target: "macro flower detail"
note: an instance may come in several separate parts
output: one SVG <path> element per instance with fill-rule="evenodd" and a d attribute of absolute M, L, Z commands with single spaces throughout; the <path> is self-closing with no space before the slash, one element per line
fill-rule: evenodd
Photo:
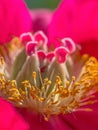
<path fill-rule="evenodd" d="M 34 34 L 28 33 L 22 34 L 21 38 L 20 36 L 20 41 L 24 42 L 23 45 L 26 45 L 20 48 L 15 59 L 12 64 L 11 68 L 11 72 L 8 72 L 5 66 L 7 66 L 6 61 L 4 64 L 4 60 L 3 57 L 0 57 L 0 96 L 1 96 L 14 104 L 15 106 L 30 109 L 39 113 L 43 116 L 46 121 L 48 121 L 49 117 L 55 115 L 63 114 L 67 114 L 76 111 L 92 111 L 89 107 L 85 107 L 86 105 L 95 103 L 97 101 L 94 95 L 98 90 L 98 62 L 95 57 L 90 57 L 87 55 L 80 56 L 78 52 L 78 50 L 74 43 L 72 39 L 68 38 L 61 39 L 62 46 L 61 46 L 57 48 L 52 51 L 48 50 L 47 44 L 48 40 L 48 39 L 43 32 L 40 31 Z M 76 60 L 79 55 L 80 60 Z"/>
<path fill-rule="evenodd" d="M 62 1 L 59 6 L 55 11 L 53 15 L 49 26 L 48 27 L 48 33 L 49 39 L 51 42 L 50 41 L 49 46 L 51 46 L 50 42 L 51 43 L 54 43 L 54 46 L 60 46 L 60 42 L 58 42 L 58 38 L 68 37 L 72 38 L 75 42 L 76 43 L 80 45 L 82 49 L 81 48 L 81 53 L 83 54 L 87 53 L 92 56 L 96 57 L 98 60 L 98 52 L 97 54 L 98 46 L 98 25 L 97 27 L 98 19 L 98 10 L 97 5 L 98 7 L 98 1 L 94 0 L 78 0 L 80 1 L 74 0 L 62 0 Z"/>

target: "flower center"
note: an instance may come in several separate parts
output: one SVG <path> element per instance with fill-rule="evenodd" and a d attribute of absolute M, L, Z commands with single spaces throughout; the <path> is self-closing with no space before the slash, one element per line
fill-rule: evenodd
<path fill-rule="evenodd" d="M 26 58 L 22 63 L 20 71 L 18 65 L 18 70 L 13 64 L 13 66 L 15 70 L 15 74 L 14 79 L 7 79 L 6 74 L 4 61 L 2 57 L 0 57 L 0 95 L 14 104 L 15 106 L 20 107 L 25 107 L 29 109 L 31 109 L 40 113 L 43 115 L 45 120 L 48 120 L 51 115 L 66 114 L 75 111 L 88 111 L 92 109 L 87 108 L 83 107 L 86 105 L 91 104 L 96 102 L 94 95 L 98 90 L 97 86 L 98 84 L 98 62 L 94 57 L 86 58 L 85 57 L 85 56 L 80 57 L 81 61 L 86 62 L 81 65 L 80 70 L 78 76 L 73 73 L 72 74 L 73 76 L 70 75 L 69 71 L 70 70 L 74 68 L 74 67 L 70 65 L 70 69 L 68 70 L 67 63 L 70 61 L 68 60 L 71 56 L 70 52 L 73 53 L 72 51 L 66 51 L 70 48 L 63 47 L 60 47 L 54 50 L 54 52 L 47 52 L 46 45 L 46 40 L 42 36 L 38 36 L 38 41 L 40 41 L 40 38 L 43 39 L 43 42 L 45 41 L 45 44 L 43 43 L 44 47 L 42 47 L 38 45 L 34 41 L 32 42 L 27 43 L 26 48 L 27 57 Z M 18 55 L 18 60 L 20 59 L 21 55 L 24 51 L 23 49 L 23 52 Z M 71 49 L 72 49 L 71 43 L 70 45 Z M 18 71 L 16 75 L 16 70 Z M 35 38 L 30 38 L 33 39 Z M 69 42 L 67 45 L 68 46 Z M 17 62 L 17 57 L 16 60 Z"/>

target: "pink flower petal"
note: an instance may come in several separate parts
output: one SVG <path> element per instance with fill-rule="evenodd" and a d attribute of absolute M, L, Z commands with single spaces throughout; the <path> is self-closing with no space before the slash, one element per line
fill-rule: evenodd
<path fill-rule="evenodd" d="M 80 42 L 82 43 L 80 44 L 82 48 L 81 52 L 82 54 L 87 53 L 91 55 L 91 56 L 95 56 L 98 60 L 98 41 L 93 40 L 89 40 L 89 41 Z"/>
<path fill-rule="evenodd" d="M 5 101 L 0 98 L 0 130 L 29 130 L 28 125 L 26 123 L 22 118 L 15 110 L 12 106 L 12 105 Z"/>
<path fill-rule="evenodd" d="M 74 129 L 75 130 L 98 130 L 98 112 L 96 111 L 92 112 L 77 112 L 63 116 L 62 115 L 62 120 L 69 123 L 70 126 L 71 124 L 72 130 Z"/>
<path fill-rule="evenodd" d="M 63 120 L 62 119 L 60 116 L 55 116 L 51 118 L 50 121 L 51 124 L 53 128 L 53 130 L 59 130 L 57 129 L 62 130 L 73 130 L 71 124 L 70 126 L 70 122 L 67 122 Z"/>
<path fill-rule="evenodd" d="M 67 122 L 62 121 L 61 117 L 60 119 L 59 116 L 54 116 L 50 118 L 48 122 L 44 120 L 42 116 L 36 113 L 26 110 L 27 109 L 22 109 L 20 112 L 24 118 L 28 123 L 29 124 L 31 129 L 29 130 L 72 130 L 72 129 L 67 123 Z"/>
<path fill-rule="evenodd" d="M 49 41 L 49 46 L 51 46 L 50 42 L 51 43 L 54 43 L 55 47 L 59 46 L 61 45 L 59 41 L 57 40 L 60 39 L 61 39 L 65 37 L 70 37 L 71 30 L 71 26 L 73 22 L 74 16 L 74 12 L 75 12 L 74 8 L 75 8 L 74 4 L 74 0 L 63 0 L 63 3 L 62 0 L 60 5 L 55 12 L 53 16 L 50 24 L 48 28 L 49 39 L 50 43 Z"/>
<path fill-rule="evenodd" d="M 56 47 L 61 45 L 58 39 L 61 39 L 65 37 L 71 37 L 76 43 L 81 44 L 82 49 L 82 53 L 83 52 L 89 53 L 89 54 L 97 57 L 98 59 L 98 52 L 97 54 L 98 46 L 96 42 L 98 42 L 98 25 L 97 27 L 98 21 L 98 1 L 96 0 L 78 0 L 80 1 L 74 0 L 63 0 L 58 8 L 55 12 L 53 16 L 48 30 L 49 34 L 49 40 L 52 44 L 53 42 L 55 46 Z M 51 46 L 51 44 L 48 45 Z M 92 43 L 90 42 L 93 41 Z"/>
<path fill-rule="evenodd" d="M 4 0 L 1 0 L 0 3 L 0 44 L 3 43 L 7 42 L 8 41 L 14 36 L 19 36 L 21 33 L 30 31 L 31 30 L 32 22 L 30 15 L 24 2 L 24 0 L 12 0 L 8 1 Z"/>

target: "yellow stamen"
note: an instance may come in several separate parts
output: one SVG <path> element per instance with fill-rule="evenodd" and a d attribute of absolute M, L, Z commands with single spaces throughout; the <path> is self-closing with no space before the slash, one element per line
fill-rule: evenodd
<path fill-rule="evenodd" d="M 14 80 L 7 80 L 5 75 L 2 71 L 2 73 L 0 73 L 0 95 L 12 102 L 14 105 L 22 107 L 27 107 L 33 109 L 31 110 L 35 110 L 43 115 L 44 115 L 45 120 L 47 121 L 51 114 L 52 115 L 65 114 L 69 113 L 73 111 L 82 110 L 87 111 L 91 111 L 91 109 L 85 108 L 78 108 L 88 104 L 92 104 L 96 102 L 97 101 L 92 99 L 95 98 L 93 95 L 97 90 L 98 92 L 97 84 L 98 86 L 98 64 L 97 60 L 93 57 L 90 57 L 83 67 L 79 76 L 77 79 L 73 76 L 71 81 L 66 81 L 65 86 L 62 86 L 63 83 L 59 75 L 56 78 L 55 84 L 53 88 L 50 92 L 48 91 L 50 86 L 53 83 L 47 78 L 43 79 L 43 81 L 42 86 L 38 88 L 36 85 L 32 85 L 28 80 L 22 81 L 22 88 L 18 88 L 21 86 L 17 86 L 17 82 Z M 37 77 L 36 72 L 33 72 L 32 75 L 33 78 L 31 79 L 34 80 L 36 84 L 36 81 Z M 1 57 L 0 59 L 1 65 L 5 64 L 4 63 L 4 61 Z"/>
<path fill-rule="evenodd" d="M 33 78 L 36 79 L 36 72 L 33 72 L 32 75 Z"/>
<path fill-rule="evenodd" d="M 3 57 L 0 57 L 0 61 L 2 65 L 4 65 L 4 61 Z"/>

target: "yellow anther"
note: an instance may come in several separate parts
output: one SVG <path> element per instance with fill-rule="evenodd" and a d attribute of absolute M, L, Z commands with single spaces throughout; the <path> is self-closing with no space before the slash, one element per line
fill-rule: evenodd
<path fill-rule="evenodd" d="M 32 75 L 33 78 L 36 79 L 36 72 L 33 72 Z"/>
<path fill-rule="evenodd" d="M 4 65 L 4 58 L 2 57 L 0 57 L 1 64 Z"/>
<path fill-rule="evenodd" d="M 72 76 L 72 81 L 75 81 L 76 77 L 75 79 L 75 76 Z"/>
<path fill-rule="evenodd" d="M 81 69 L 80 74 L 78 78 L 77 79 L 73 76 L 71 80 L 70 81 L 66 81 L 67 80 L 62 81 L 62 78 L 59 76 L 56 77 L 56 81 L 52 80 L 54 79 L 49 80 L 49 77 L 43 79 L 40 74 L 40 76 L 38 74 L 38 78 L 41 77 L 42 78 L 41 81 L 39 88 L 37 86 L 37 77 L 36 72 L 33 72 L 32 75 L 32 80 L 36 83 L 32 85 L 29 80 L 22 81 L 22 87 L 20 88 L 17 86 L 17 82 L 14 80 L 7 80 L 5 74 L 1 73 L 0 74 L 0 91 L 1 95 L 6 94 L 5 97 L 19 107 L 20 103 L 22 107 L 29 107 L 33 108 L 43 115 L 44 115 L 44 119 L 48 121 L 49 116 L 51 115 L 65 114 L 74 110 L 78 110 L 79 108 L 80 107 L 88 104 L 92 104 L 96 102 L 97 101 L 92 99 L 95 97 L 91 98 L 94 92 L 98 91 L 98 88 L 96 87 L 98 84 L 98 63 L 96 59 L 94 58 L 90 58 L 84 65 L 82 71 Z M 87 109 L 84 108 L 85 111 L 89 111 L 91 110 Z M 63 87 L 63 82 L 65 81 L 64 86 Z"/>
<path fill-rule="evenodd" d="M 60 76 L 56 76 L 56 83 L 57 85 L 62 83 Z"/>
<path fill-rule="evenodd" d="M 41 102 L 45 101 L 45 98 L 39 98 L 37 99 Z"/>
<path fill-rule="evenodd" d="M 69 86 L 70 84 L 70 82 L 68 81 L 66 81 L 66 86 Z"/>
<path fill-rule="evenodd" d="M 20 82 L 24 85 L 26 86 L 24 87 L 29 87 L 30 84 L 28 80 L 24 80 L 26 81 Z"/>
<path fill-rule="evenodd" d="M 11 85 L 12 87 L 16 87 L 17 85 L 16 80 L 12 80 Z"/>
<path fill-rule="evenodd" d="M 58 103 L 58 101 L 52 101 L 51 104 L 54 105 Z"/>
<path fill-rule="evenodd" d="M 46 78 L 42 81 L 45 83 L 48 82 L 48 78 Z"/>
<path fill-rule="evenodd" d="M 48 85 L 50 85 L 52 82 L 49 80 L 47 84 Z"/>
<path fill-rule="evenodd" d="M 63 98 L 67 97 L 69 94 L 68 90 L 66 89 L 64 89 L 61 93 L 60 97 L 61 96 Z"/>

